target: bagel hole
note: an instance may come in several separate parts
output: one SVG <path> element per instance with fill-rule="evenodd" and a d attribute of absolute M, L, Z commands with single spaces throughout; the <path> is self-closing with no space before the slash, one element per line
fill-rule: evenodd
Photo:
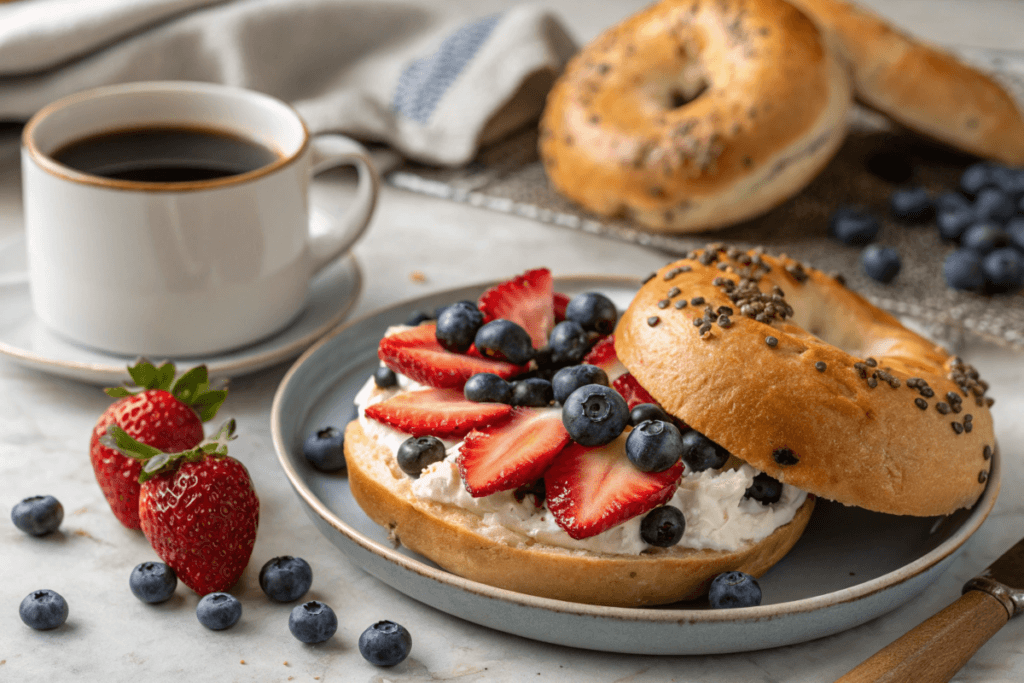
<path fill-rule="evenodd" d="M 691 103 L 700 97 L 707 91 L 710 85 L 706 79 L 702 78 L 689 88 L 679 87 L 674 88 L 669 91 L 669 109 L 678 109 Z"/>

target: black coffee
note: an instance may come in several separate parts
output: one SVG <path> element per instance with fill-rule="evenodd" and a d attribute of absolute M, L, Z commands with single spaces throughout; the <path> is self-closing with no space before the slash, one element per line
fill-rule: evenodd
<path fill-rule="evenodd" d="M 88 137 L 63 146 L 51 155 L 55 160 L 78 171 L 113 179 L 146 182 L 189 182 L 227 177 L 252 171 L 274 162 L 279 157 L 275 152 L 257 143 L 228 133 L 207 129 L 189 128 L 154 127 L 121 130 Z"/>

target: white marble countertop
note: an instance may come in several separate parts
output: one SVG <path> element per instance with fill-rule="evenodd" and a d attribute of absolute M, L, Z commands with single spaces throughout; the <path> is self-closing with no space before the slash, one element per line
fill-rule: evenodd
<path fill-rule="evenodd" d="M 416 602 L 356 568 L 312 526 L 280 469 L 271 441 L 269 419 L 272 397 L 289 364 L 235 379 L 221 415 L 236 417 L 241 435 L 231 450 L 249 469 L 262 502 L 261 526 L 250 566 L 232 592 L 244 602 L 242 622 L 224 633 L 205 630 L 194 617 L 197 596 L 182 585 L 165 605 L 147 606 L 128 591 L 128 574 L 137 563 L 157 558 L 141 533 L 124 530 L 109 511 L 87 460 L 90 429 L 111 400 L 96 387 L 28 370 L 0 356 L 0 517 L 26 495 L 55 494 L 67 513 L 60 532 L 40 539 L 27 537 L 5 521 L 0 526 L 0 681 L 102 680 L 279 681 L 816 681 L 833 679 L 959 596 L 960 587 L 1024 534 L 1024 494 L 1018 486 L 1024 476 L 1024 357 L 988 345 L 971 344 L 961 352 L 991 383 L 998 437 L 1004 460 L 1002 494 L 991 517 L 938 582 L 896 612 L 836 636 L 770 651 L 708 657 L 641 657 L 578 650 L 534 642 L 473 625 Z M 370 232 L 355 250 L 366 280 L 354 317 L 408 297 L 505 276 L 545 264 L 557 275 L 584 273 L 643 275 L 666 262 L 666 256 L 645 249 L 458 204 L 421 197 L 386 187 Z M 1011 0 L 967 3 L 902 1 L 885 8 L 935 41 L 1022 49 L 1021 24 L 1021 5 Z M 314 569 L 314 584 L 308 598 L 322 599 L 336 610 L 341 626 L 334 639 L 320 646 L 304 646 L 287 632 L 288 605 L 272 604 L 258 588 L 257 574 L 264 561 L 283 553 L 304 557 Z M 1009 623 L 958 674 L 956 681 L 1016 681 L 1024 678 L 1023 624 Z M 380 619 L 395 620 L 410 629 L 414 644 L 410 659 L 392 669 L 376 669 L 359 656 L 356 641 L 363 628 Z M 0 133 L 0 239 L 22 229 L 16 132 Z M 58 591 L 70 602 L 68 624 L 53 632 L 32 632 L 17 617 L 17 605 L 27 593 L 44 586 Z M 555 2 L 582 40 L 641 3 L 619 0 L 590 13 L 575 10 L 603 3 Z M 346 177 L 330 176 L 317 184 L 314 200 L 328 204 L 343 202 L 350 186 Z M 489 12 L 503 3 L 481 2 L 473 13 Z M 949 17 L 964 16 L 954 32 Z"/>

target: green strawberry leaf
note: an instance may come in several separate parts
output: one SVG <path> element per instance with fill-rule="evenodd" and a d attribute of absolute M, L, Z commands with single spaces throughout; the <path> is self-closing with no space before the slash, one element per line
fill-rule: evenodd
<path fill-rule="evenodd" d="M 208 383 L 208 373 L 205 365 L 200 365 L 191 369 L 182 375 L 174 384 L 170 391 L 179 401 L 188 405 L 192 405 L 197 393 L 199 387 Z"/>
<path fill-rule="evenodd" d="M 141 388 L 146 389 L 155 388 L 155 384 L 158 376 L 157 369 L 152 363 L 145 359 L 139 359 L 135 366 L 128 366 L 128 371 L 135 385 Z"/>
<path fill-rule="evenodd" d="M 229 419 L 221 427 L 215 435 L 203 440 L 198 446 L 183 451 L 166 453 L 136 440 L 115 424 L 108 425 L 107 432 L 99 439 L 102 444 L 119 452 L 128 457 L 141 460 L 143 464 L 139 479 L 140 484 L 160 474 L 176 469 L 181 462 L 200 462 L 207 456 L 222 457 L 227 455 L 229 442 L 237 437 L 235 434 L 236 424 L 234 419 Z"/>
<path fill-rule="evenodd" d="M 157 375 L 155 388 L 170 392 L 175 376 L 175 367 L 173 363 L 166 361 L 157 368 Z"/>
<path fill-rule="evenodd" d="M 122 398 L 128 396 L 135 395 L 125 387 L 112 387 L 104 389 L 105 393 L 110 396 L 114 398 Z"/>
<path fill-rule="evenodd" d="M 217 382 L 217 389 L 210 383 L 207 369 L 205 365 L 193 367 L 175 380 L 175 365 L 167 360 L 158 367 L 141 357 L 136 364 L 127 368 L 132 381 L 141 391 L 133 391 L 128 386 L 108 388 L 103 391 L 112 397 L 117 399 L 134 395 L 150 389 L 160 389 L 169 392 L 182 403 L 193 408 L 204 423 L 214 418 L 227 396 L 226 382 Z"/>
<path fill-rule="evenodd" d="M 101 444 L 119 452 L 125 456 L 144 461 L 162 453 L 159 449 L 136 440 L 113 422 L 107 429 L 106 433 L 100 437 Z"/>
<path fill-rule="evenodd" d="M 191 405 L 199 415 L 202 422 L 207 422 L 213 419 L 226 398 L 227 394 L 227 389 L 215 390 L 211 390 L 208 384 L 205 384 L 200 387 L 200 391 L 192 401 Z"/>

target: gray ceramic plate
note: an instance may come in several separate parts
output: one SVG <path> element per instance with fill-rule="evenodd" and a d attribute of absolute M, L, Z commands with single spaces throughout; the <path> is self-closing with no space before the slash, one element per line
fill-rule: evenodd
<path fill-rule="evenodd" d="M 345 474 L 322 474 L 307 465 L 300 451 L 304 436 L 327 424 L 342 426 L 351 418 L 353 395 L 378 365 L 376 346 L 387 326 L 405 321 L 411 313 L 463 299 L 475 299 L 486 285 L 458 289 L 410 301 L 340 326 L 304 354 L 287 373 L 275 396 L 271 417 L 272 434 L 282 467 L 316 527 L 358 566 L 410 597 L 466 620 L 520 636 L 568 646 L 637 654 L 704 654 L 747 651 L 797 643 L 843 631 L 892 610 L 925 589 L 949 565 L 991 511 L 1001 481 L 998 454 L 993 461 L 989 488 L 975 507 L 944 518 L 913 518 L 881 515 L 820 500 L 806 532 L 789 555 L 760 580 L 765 601 L 759 607 L 717 611 L 697 602 L 645 609 L 600 607 L 533 597 L 469 581 L 449 573 L 404 548 L 393 549 L 382 529 L 368 519 L 351 499 Z M 556 279 L 556 290 L 571 294 L 600 289 L 624 308 L 639 285 L 637 281 L 599 277 Z"/>

